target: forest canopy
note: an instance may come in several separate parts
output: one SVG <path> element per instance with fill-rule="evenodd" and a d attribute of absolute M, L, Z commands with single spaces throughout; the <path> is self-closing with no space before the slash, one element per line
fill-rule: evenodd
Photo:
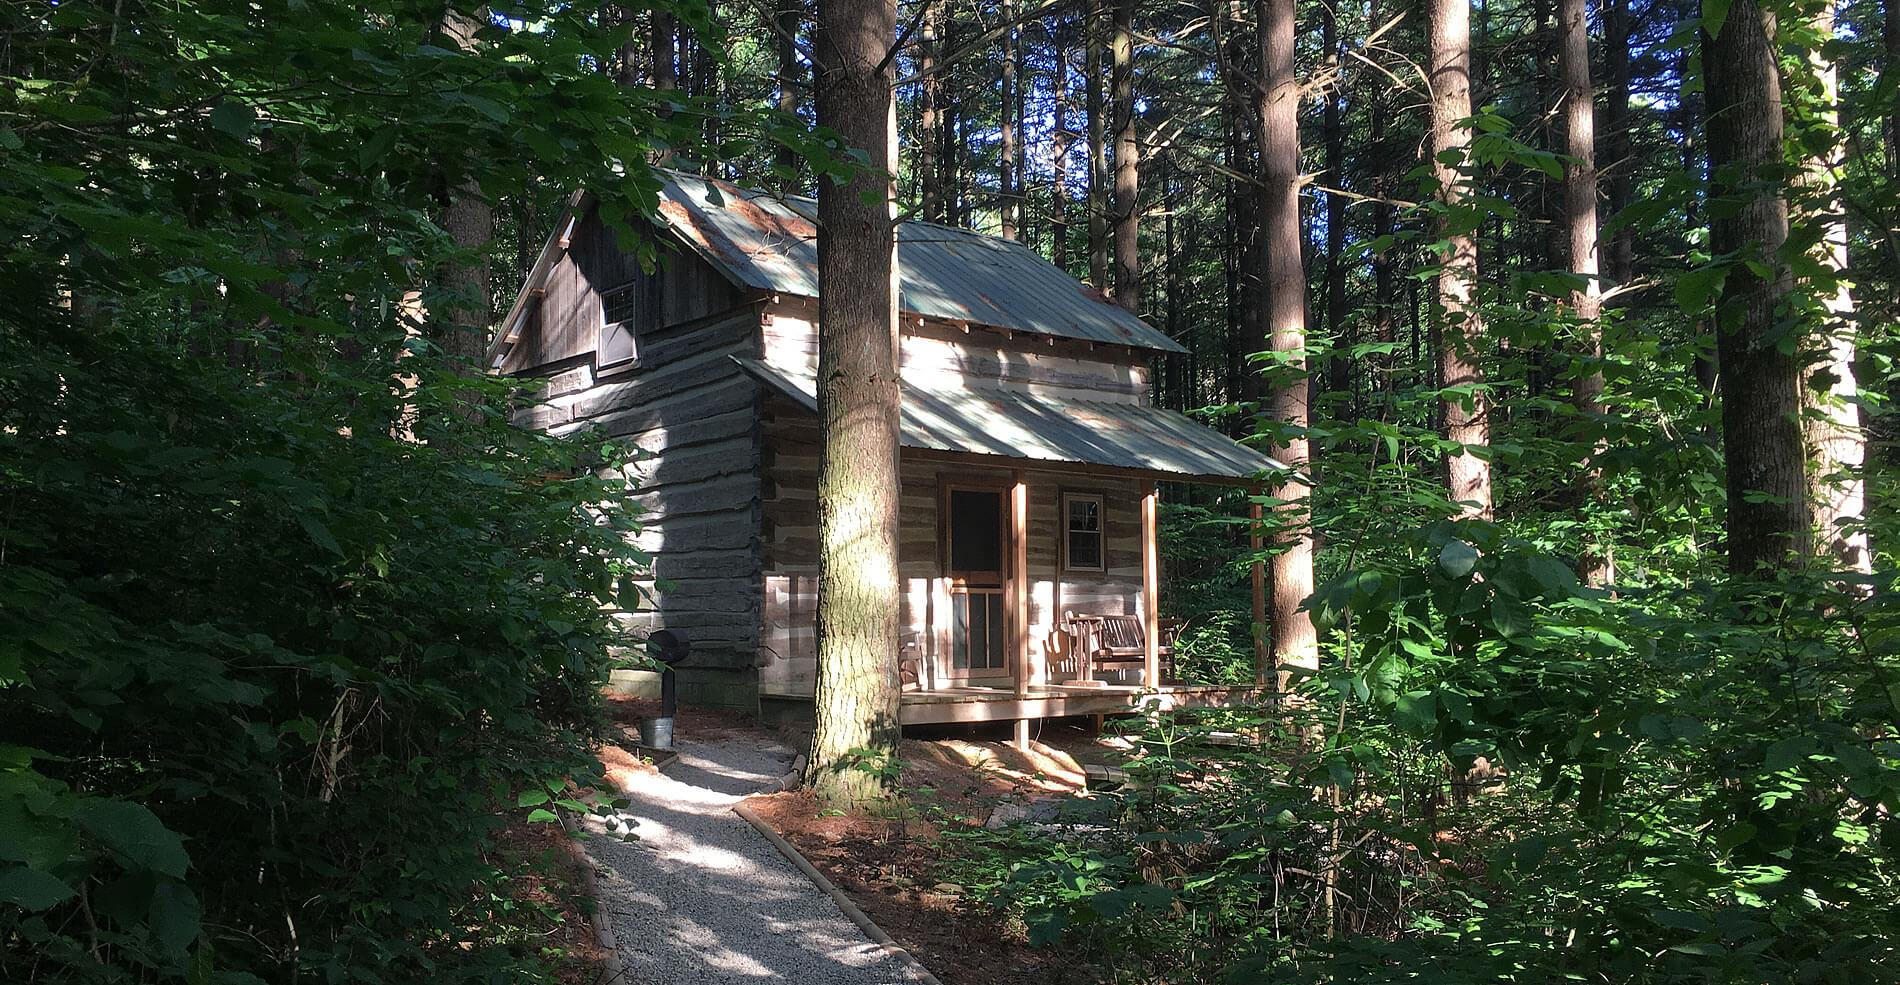
<path fill-rule="evenodd" d="M 1184 345 L 1155 361 L 1151 400 L 1196 415 L 1296 466 L 1250 490 L 1166 489 L 1166 608 L 1191 620 L 1180 664 L 1211 683 L 1252 680 L 1255 632 L 1268 635 L 1282 690 L 1249 716 L 1141 723 L 1149 773 L 1089 843 L 971 831 L 960 877 L 1040 943 L 1076 948 L 1083 969 L 1134 981 L 1899 982 L 1900 665 L 1894 644 L 1896 293 L 1900 264 L 1900 16 L 1891 0 L 1369 0 L 1365 3 L 907 0 L 895 6 L 896 211 L 1022 241 Z M 814 12 L 795 0 L 489 5 L 11 1 L 0 7 L 0 209 L 9 231 L 0 285 L 0 977 L 25 981 L 525 980 L 552 973 L 494 898 L 496 829 L 511 816 L 547 820 L 595 780 L 601 685 L 639 649 L 615 615 L 643 604 L 624 445 L 512 427 L 533 388 L 487 375 L 491 339 L 568 195 L 585 191 L 624 229 L 654 208 L 659 165 L 796 195 L 843 186 L 871 156 L 817 125 Z M 1273 571 L 1274 609 L 1255 627 L 1246 582 L 1256 560 Z M 1212 730 L 1258 735 L 1255 752 L 1213 751 Z"/>

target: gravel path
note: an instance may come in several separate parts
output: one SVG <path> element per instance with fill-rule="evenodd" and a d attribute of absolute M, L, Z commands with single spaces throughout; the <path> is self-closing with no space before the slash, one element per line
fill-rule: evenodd
<path fill-rule="evenodd" d="M 640 841 L 591 838 L 586 847 L 606 871 L 598 881 L 624 967 L 620 985 L 687 985 L 768 981 L 846 985 L 892 985 L 911 982 L 906 965 L 871 942 L 836 906 L 730 807 L 749 794 L 771 789 L 789 769 L 793 754 L 785 746 L 737 738 L 712 742 L 678 741 L 680 756 L 664 773 L 635 775 L 627 792 Z"/>

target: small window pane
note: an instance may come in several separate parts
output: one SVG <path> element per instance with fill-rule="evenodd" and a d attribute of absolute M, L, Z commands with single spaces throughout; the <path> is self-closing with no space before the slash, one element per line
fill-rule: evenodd
<path fill-rule="evenodd" d="M 1102 502 L 1098 496 L 1065 497 L 1065 548 L 1066 566 L 1073 569 L 1101 570 L 1104 566 L 1103 553 Z"/>
<path fill-rule="evenodd" d="M 633 322 L 637 316 L 639 285 L 635 283 L 616 288 L 605 293 L 602 298 L 603 312 L 603 324 L 610 325 Z"/>
<path fill-rule="evenodd" d="M 1002 494 L 992 491 L 953 489 L 950 493 L 950 569 L 957 572 L 998 572 L 1002 570 Z"/>

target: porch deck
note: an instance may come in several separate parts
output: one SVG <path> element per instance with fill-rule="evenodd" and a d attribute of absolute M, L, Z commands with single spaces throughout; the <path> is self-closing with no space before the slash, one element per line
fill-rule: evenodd
<path fill-rule="evenodd" d="M 1154 690 L 1132 685 L 1047 684 L 1029 686 L 1022 694 L 1007 686 L 960 685 L 904 692 L 900 697 L 900 724 L 913 725 L 1011 721 L 1051 717 L 1134 713 L 1153 706 L 1159 710 L 1233 706 L 1258 700 L 1261 688 L 1251 685 L 1170 685 Z"/>

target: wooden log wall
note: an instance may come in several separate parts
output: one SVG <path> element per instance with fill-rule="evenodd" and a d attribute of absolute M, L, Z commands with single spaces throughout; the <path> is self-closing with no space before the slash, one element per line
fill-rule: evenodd
<path fill-rule="evenodd" d="M 1054 680 L 1066 680 L 1073 669 L 1054 629 L 1064 611 L 1129 614 L 1141 612 L 1139 488 L 1135 480 L 1076 478 L 1054 472 L 1029 470 L 1029 538 L 1028 542 L 1030 659 L 1034 682 L 1048 682 L 1050 661 L 1058 662 Z M 806 410 L 780 398 L 768 398 L 764 404 L 761 550 L 765 595 L 760 647 L 762 693 L 810 697 L 815 686 L 816 528 L 817 423 Z M 1010 472 L 934 461 L 905 460 L 901 464 L 899 577 L 902 581 L 902 631 L 926 661 L 925 686 L 949 683 L 936 668 L 949 650 L 949 595 L 942 577 L 939 525 L 940 488 L 947 475 L 959 482 L 1007 484 Z M 1063 491 L 1102 493 L 1106 509 L 1106 572 L 1059 572 L 1061 526 L 1060 498 Z M 1005 674 L 969 682 L 1006 688 L 1012 683 Z"/>
<path fill-rule="evenodd" d="M 690 667 L 749 671 L 759 651 L 760 608 L 758 387 L 729 357 L 756 354 L 757 316 L 749 306 L 717 316 L 646 331 L 640 365 L 605 379 L 595 378 L 591 363 L 555 364 L 545 379 L 543 403 L 522 408 L 516 420 L 562 436 L 580 431 L 625 442 L 639 457 L 622 472 L 645 511 L 635 545 L 653 556 L 652 577 L 640 584 L 645 596 L 639 608 L 615 614 L 622 624 L 640 633 L 664 628 L 682 632 L 694 645 Z"/>

